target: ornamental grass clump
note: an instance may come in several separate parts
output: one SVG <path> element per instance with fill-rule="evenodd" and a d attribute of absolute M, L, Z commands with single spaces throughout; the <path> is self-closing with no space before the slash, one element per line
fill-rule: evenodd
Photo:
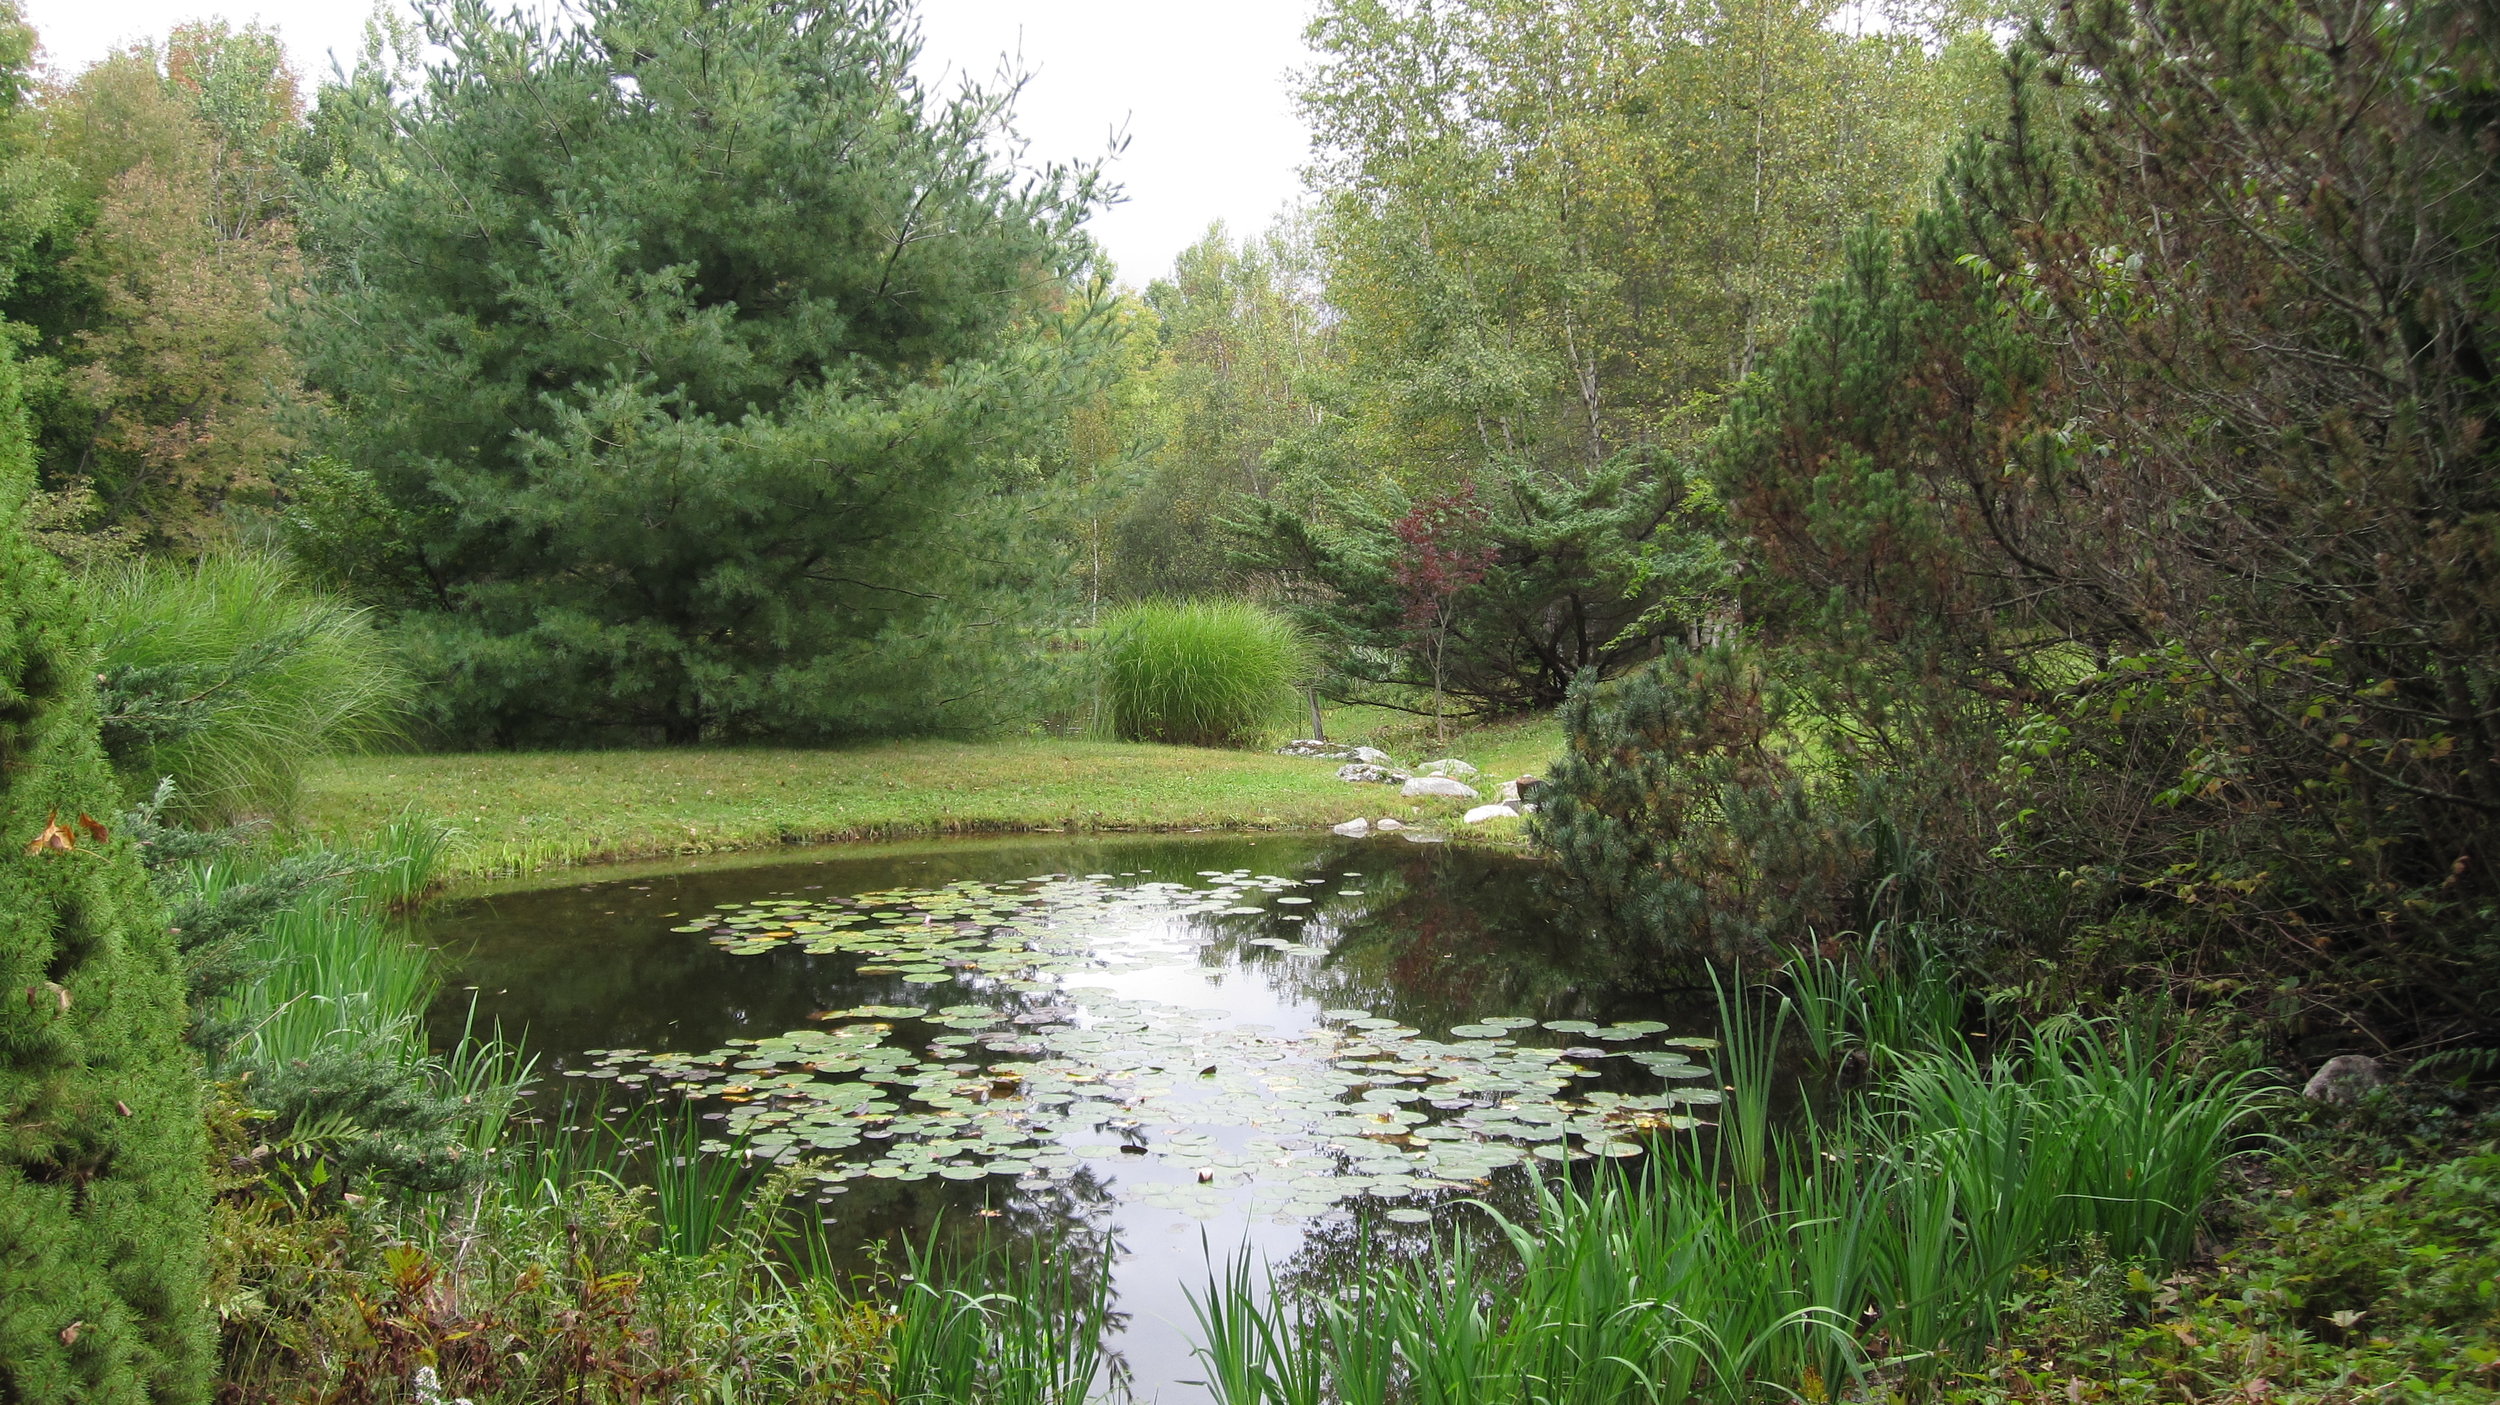
<path fill-rule="evenodd" d="M 141 794 L 167 775 L 175 779 L 174 805 L 187 820 L 226 820 L 249 814 L 285 814 L 299 795 L 303 764 L 322 753 L 359 750 L 394 733 L 412 689 L 395 651 L 374 627 L 370 611 L 302 586 L 281 562 L 266 556 L 234 555 L 183 565 L 141 563 L 91 574 L 81 586 L 96 623 L 104 698 L 103 737 L 114 762 Z"/>
<path fill-rule="evenodd" d="M 1127 607 L 1106 619 L 1107 656 L 1105 691 L 1111 727 L 1120 739 L 1203 746 L 1235 746 L 1253 743 L 1293 710 L 1296 685 L 1310 672 L 1308 647 L 1292 623 L 1264 607 L 1245 601 L 1151 601 Z"/>

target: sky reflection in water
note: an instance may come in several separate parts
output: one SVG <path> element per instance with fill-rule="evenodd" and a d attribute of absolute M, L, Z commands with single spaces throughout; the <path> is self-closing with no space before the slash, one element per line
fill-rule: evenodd
<path fill-rule="evenodd" d="M 980 841 L 831 851 L 769 866 L 698 863 L 622 872 L 602 882 L 450 902 L 429 913 L 426 932 L 454 958 L 436 1032 L 449 1038 L 468 1016 L 521 1033 L 557 1092 L 596 1086 L 631 1097 L 673 1087 L 700 1098 L 724 1140 L 823 1160 L 826 1221 L 837 1243 L 988 1227 L 1117 1246 L 1125 1352 L 1141 1399 L 1196 1400 L 1182 1286 L 1203 1283 L 1207 1260 L 1247 1247 L 1289 1273 L 1324 1273 L 1368 1235 L 1416 1238 L 1455 1221 L 1459 1200 L 1516 1197 L 1524 1162 L 1635 1155 L 1644 1136 L 1679 1126 L 1714 1097 L 1700 1010 L 1616 995 L 1570 960 L 1575 945 L 1525 861 L 1396 839 L 1224 838 Z"/>

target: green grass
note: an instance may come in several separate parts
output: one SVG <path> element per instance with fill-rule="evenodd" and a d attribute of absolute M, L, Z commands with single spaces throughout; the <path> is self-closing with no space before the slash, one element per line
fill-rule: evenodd
<path fill-rule="evenodd" d="M 990 742 L 908 742 L 841 750 L 710 749 L 325 758 L 310 765 L 300 814 L 305 829 L 338 844 L 368 842 L 412 812 L 439 821 L 452 831 L 434 865 L 445 882 L 505 876 L 576 864 L 755 849 L 793 843 L 1032 831 L 1320 828 L 1358 815 L 1448 821 L 1465 807 L 1450 801 L 1401 799 L 1392 790 L 1339 783 L 1331 763 L 1252 752 L 1090 741 L 1022 739 Z M 1497 777 L 1538 769 L 1552 748 L 1552 723 L 1540 720 L 1462 734 L 1450 750 Z M 1378 731 L 1332 725 L 1331 737 Z M 1425 759 L 1411 747 L 1397 751 L 1401 761 Z"/>

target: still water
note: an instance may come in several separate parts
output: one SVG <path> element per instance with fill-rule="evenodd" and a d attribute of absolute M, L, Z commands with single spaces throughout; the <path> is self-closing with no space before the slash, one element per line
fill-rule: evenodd
<path fill-rule="evenodd" d="M 1515 1201 L 1529 1167 L 1637 1156 L 1647 1137 L 1688 1126 L 1714 1097 L 1702 1008 L 1613 991 L 1527 861 L 1400 838 L 1268 837 L 973 841 L 804 851 L 773 863 L 702 861 L 602 871 L 598 882 L 461 897 L 429 910 L 425 937 L 446 950 L 454 974 L 435 1013 L 438 1039 L 454 1038 L 470 1015 L 521 1039 L 553 1091 L 693 1098 L 724 1149 L 823 1166 L 818 1205 L 837 1245 L 924 1242 L 933 1230 L 1037 1235 L 1111 1255 L 1122 1325 L 1114 1341 L 1139 1401 L 1199 1401 L 1186 1290 L 1244 1249 L 1288 1274 L 1325 1272 L 1369 1239 L 1428 1236 L 1471 1198 Z"/>

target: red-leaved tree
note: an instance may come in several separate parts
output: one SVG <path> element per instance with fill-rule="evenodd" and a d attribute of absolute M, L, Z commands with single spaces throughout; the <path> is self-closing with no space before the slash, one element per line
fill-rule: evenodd
<path fill-rule="evenodd" d="M 1447 746 L 1444 658 L 1458 598 L 1464 591 L 1482 581 L 1497 557 L 1496 549 L 1485 542 L 1486 510 L 1475 502 L 1475 486 L 1468 482 L 1452 493 L 1419 501 L 1393 524 L 1403 548 L 1393 571 L 1404 599 L 1406 626 L 1418 634 L 1432 662 L 1437 745 Z"/>

